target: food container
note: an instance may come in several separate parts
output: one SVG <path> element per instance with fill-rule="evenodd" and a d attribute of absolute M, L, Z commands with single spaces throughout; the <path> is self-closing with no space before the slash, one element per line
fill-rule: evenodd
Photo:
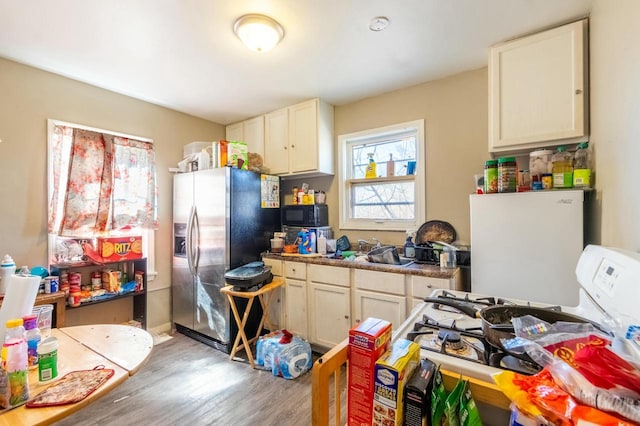
<path fill-rule="evenodd" d="M 280 238 L 272 238 L 274 239 L 270 239 L 271 247 L 271 252 L 274 253 L 281 253 L 283 249 L 284 245 L 284 239 Z"/>
<path fill-rule="evenodd" d="M 538 150 L 530 153 L 529 160 L 529 168 L 531 185 L 533 190 L 533 182 L 542 182 L 542 174 L 552 173 L 552 164 L 551 159 L 553 154 L 553 150 Z"/>

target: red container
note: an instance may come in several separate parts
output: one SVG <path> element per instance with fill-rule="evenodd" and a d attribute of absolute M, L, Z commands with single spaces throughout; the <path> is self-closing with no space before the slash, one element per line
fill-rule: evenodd
<path fill-rule="evenodd" d="M 349 358 L 348 381 L 348 426 L 355 426 L 372 424 L 373 416 L 374 369 L 376 361 L 387 350 L 391 337 L 391 322 L 374 318 L 368 318 L 356 325 L 349 331 L 349 341 L 348 354 Z"/>

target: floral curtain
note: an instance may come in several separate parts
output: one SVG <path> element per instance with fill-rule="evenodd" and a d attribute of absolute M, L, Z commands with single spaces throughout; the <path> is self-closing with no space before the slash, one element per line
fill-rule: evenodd
<path fill-rule="evenodd" d="M 65 236 L 93 236 L 106 234 L 112 231 L 140 227 L 157 229 L 157 193 L 155 171 L 155 159 L 152 144 L 98 132 L 58 125 L 55 129 L 51 147 L 52 187 L 50 205 L 49 228 L 50 233 Z"/>

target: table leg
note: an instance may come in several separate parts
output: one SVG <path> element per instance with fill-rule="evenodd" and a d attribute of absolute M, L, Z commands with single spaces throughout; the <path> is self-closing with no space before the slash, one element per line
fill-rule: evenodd
<path fill-rule="evenodd" d="M 240 339 L 242 340 L 242 345 L 244 348 L 252 368 L 255 368 L 254 361 L 250 345 L 245 333 L 244 328 L 248 319 L 254 298 L 249 298 L 242 319 L 241 319 L 232 295 L 227 295 L 238 327 L 238 334 L 235 339 L 233 347 L 231 351 L 229 359 L 232 360 L 239 348 L 238 344 Z"/>

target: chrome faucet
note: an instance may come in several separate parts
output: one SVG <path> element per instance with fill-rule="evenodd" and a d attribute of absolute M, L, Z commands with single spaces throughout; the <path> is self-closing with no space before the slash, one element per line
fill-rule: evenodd
<path fill-rule="evenodd" d="M 376 238 L 374 237 L 370 238 L 375 242 L 375 246 L 374 244 L 373 248 L 378 248 L 382 247 L 382 246 L 381 242 Z"/>

